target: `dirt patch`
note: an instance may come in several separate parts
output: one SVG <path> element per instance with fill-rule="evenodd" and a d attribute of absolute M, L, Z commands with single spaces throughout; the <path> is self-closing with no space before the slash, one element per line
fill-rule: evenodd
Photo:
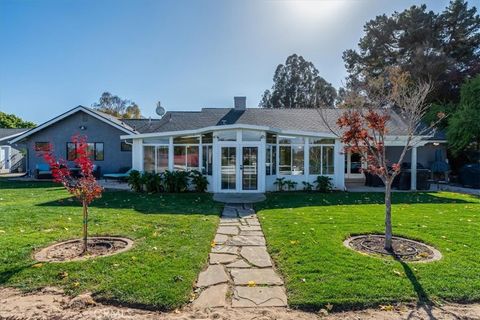
<path fill-rule="evenodd" d="M 385 236 L 383 235 L 373 235 L 369 234 L 367 235 L 361 235 L 348 238 L 344 241 L 344 245 L 349 248 L 362 253 L 371 255 L 388 256 L 392 256 L 396 259 L 407 262 L 430 262 L 440 260 L 442 256 L 440 252 L 431 246 L 420 242 L 400 237 L 393 237 L 392 240 L 393 252 L 385 250 L 384 246 Z"/>
<path fill-rule="evenodd" d="M 463 319 L 480 320 L 480 304 L 461 305 L 457 304 L 446 304 L 440 307 L 412 306 L 399 305 L 394 307 L 390 306 L 384 306 L 379 309 L 370 309 L 340 313 L 327 314 L 323 312 L 311 313 L 283 308 L 240 308 L 236 309 L 224 308 L 207 309 L 198 311 L 187 307 L 181 310 L 165 313 L 104 305 L 94 302 L 89 293 L 73 298 L 66 297 L 61 290 L 53 288 L 47 288 L 35 293 L 23 294 L 18 290 L 10 288 L 0 288 L 0 320 L 17 320 L 32 319 L 45 320 L 49 319 L 64 320 L 94 320 L 102 319 L 117 320 L 184 320 L 201 319 L 234 320 L 315 320 L 319 319 L 334 320 L 367 320 L 440 319 Z"/>
<path fill-rule="evenodd" d="M 127 238 L 113 237 L 92 237 L 88 239 L 88 252 L 82 255 L 83 249 L 83 239 L 78 239 L 70 240 L 54 244 L 43 249 L 34 254 L 34 259 L 41 262 L 60 262 L 75 261 L 99 257 L 108 256 L 124 252 L 132 248 L 133 244 L 132 240 Z"/>

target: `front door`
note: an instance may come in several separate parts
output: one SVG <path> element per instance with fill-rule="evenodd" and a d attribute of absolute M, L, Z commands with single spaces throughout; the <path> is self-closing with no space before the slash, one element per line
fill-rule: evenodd
<path fill-rule="evenodd" d="M 258 184 L 259 168 L 258 164 L 259 152 L 259 146 L 224 145 L 220 147 L 220 192 L 254 192 L 258 191 Z"/>
<path fill-rule="evenodd" d="M 362 160 L 361 154 L 348 152 L 345 156 L 345 174 L 346 178 L 353 179 L 360 179 L 364 178 L 364 175 L 362 169 L 364 168 L 364 164 Z"/>

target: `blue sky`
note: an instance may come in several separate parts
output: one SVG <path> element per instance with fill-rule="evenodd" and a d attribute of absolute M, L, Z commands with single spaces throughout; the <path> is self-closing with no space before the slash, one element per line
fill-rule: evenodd
<path fill-rule="evenodd" d="M 296 53 L 313 62 L 324 78 L 338 88 L 346 75 L 341 55 L 345 49 L 354 48 L 361 36 L 364 23 L 379 14 L 400 11 L 413 4 L 426 3 L 431 10 L 442 11 L 449 1 L 406 1 L 364 0 L 337 1 L 227 0 L 194 1 L 176 0 L 169 1 L 139 0 L 0 0 L 0 111 L 16 114 L 27 120 L 40 123 L 79 104 L 89 106 L 106 90 L 140 104 L 144 116 L 154 116 L 155 103 L 160 99 L 167 110 L 197 110 L 203 107 L 231 107 L 234 95 L 246 95 L 249 107 L 256 107 L 264 90 L 271 87 L 274 70 L 279 63 L 283 63 L 288 55 Z"/>

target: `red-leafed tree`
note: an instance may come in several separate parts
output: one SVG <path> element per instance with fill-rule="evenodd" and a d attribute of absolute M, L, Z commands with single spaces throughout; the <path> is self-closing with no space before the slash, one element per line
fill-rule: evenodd
<path fill-rule="evenodd" d="M 331 128 L 341 139 L 346 150 L 360 154 L 367 167 L 363 170 L 380 177 L 385 186 L 385 250 L 393 251 L 392 244 L 391 193 L 392 184 L 395 178 L 400 172 L 402 163 L 407 152 L 419 142 L 421 137 L 432 133 L 433 124 L 426 125 L 421 121 L 428 109 L 426 99 L 432 88 L 430 82 L 414 82 L 409 74 L 396 69 L 391 69 L 384 76 L 373 78 L 368 78 L 365 84 L 348 93 L 340 107 L 336 130 Z M 385 146 L 388 139 L 393 137 L 402 144 L 402 151 L 398 157 L 393 159 L 387 155 Z M 389 132 L 388 122 L 393 120 L 392 117 L 398 115 L 401 119 L 400 132 Z"/>
<path fill-rule="evenodd" d="M 87 138 L 83 136 L 74 135 L 71 140 L 76 146 L 75 164 L 79 167 L 80 171 L 77 177 L 72 176 L 68 168 L 67 163 L 64 159 L 57 159 L 53 153 L 53 149 L 50 145 L 49 151 L 43 153 L 43 158 L 49 165 L 51 169 L 54 181 L 62 184 L 67 190 L 71 194 L 82 203 L 83 211 L 83 255 L 88 251 L 88 205 L 95 199 L 101 197 L 103 189 L 98 183 L 93 173 L 94 167 L 90 157 L 90 153 L 88 149 Z"/>

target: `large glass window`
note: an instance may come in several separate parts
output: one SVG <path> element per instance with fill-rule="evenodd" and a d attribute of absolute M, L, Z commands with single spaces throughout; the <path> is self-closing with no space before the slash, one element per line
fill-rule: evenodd
<path fill-rule="evenodd" d="M 266 138 L 266 142 L 270 144 L 276 144 L 277 142 L 277 135 L 272 133 L 267 133 Z"/>
<path fill-rule="evenodd" d="M 320 175 L 322 166 L 321 165 L 322 156 L 321 155 L 322 147 L 320 146 L 311 146 L 309 152 L 309 173 L 315 175 Z"/>
<path fill-rule="evenodd" d="M 304 173 L 304 146 L 293 146 L 292 149 L 292 157 L 293 159 L 292 164 L 293 162 L 292 171 L 292 175 L 303 175 Z"/>
<path fill-rule="evenodd" d="M 174 137 L 173 139 L 173 143 L 176 144 L 199 144 L 200 142 L 200 136 L 181 136 L 177 137 Z"/>
<path fill-rule="evenodd" d="M 169 137 L 155 137 L 153 138 L 147 138 L 143 139 L 143 143 L 146 144 L 169 144 Z"/>
<path fill-rule="evenodd" d="M 213 134 L 214 133 L 211 132 L 203 134 L 201 140 L 202 138 L 202 144 L 211 143 L 213 143 Z"/>
<path fill-rule="evenodd" d="M 167 170 L 168 170 L 168 165 L 169 147 L 167 146 L 157 146 L 156 149 L 156 172 L 159 173 L 163 172 Z"/>
<path fill-rule="evenodd" d="M 334 145 L 322 145 L 311 145 L 309 151 L 309 173 L 313 175 L 329 175 L 334 174 Z M 313 138 L 311 138 L 310 142 L 321 142 L 330 144 L 334 143 L 334 139 L 316 139 L 312 141 Z"/>
<path fill-rule="evenodd" d="M 323 146 L 322 153 L 323 153 L 322 160 L 322 174 L 334 174 L 334 147 L 332 146 Z"/>
<path fill-rule="evenodd" d="M 202 162 L 202 173 L 206 175 L 212 175 L 213 171 L 213 149 L 212 145 L 203 145 L 202 154 L 203 161 Z"/>
<path fill-rule="evenodd" d="M 292 173 L 292 153 L 291 146 L 279 146 L 279 173 L 282 175 L 291 175 Z"/>
<path fill-rule="evenodd" d="M 276 145 L 267 145 L 266 148 L 266 175 L 275 175 L 276 173 Z"/>
<path fill-rule="evenodd" d="M 143 170 L 146 172 L 154 172 L 155 170 L 155 147 L 153 146 L 144 146 L 143 151 L 144 149 L 144 161 Z"/>
<path fill-rule="evenodd" d="M 262 131 L 256 131 L 246 130 L 242 130 L 242 141 L 260 141 L 264 134 Z"/>
<path fill-rule="evenodd" d="M 87 143 L 87 151 L 91 158 L 96 161 L 103 161 L 104 159 L 104 144 L 100 142 L 95 142 L 97 143 Z M 70 161 L 74 161 L 77 157 L 77 149 L 78 145 L 76 143 L 72 142 L 68 142 L 67 145 L 67 160 Z"/>
<path fill-rule="evenodd" d="M 304 175 L 304 145 L 279 145 L 279 174 L 284 175 Z M 288 140 L 282 140 L 285 142 L 297 142 L 303 140 L 303 138 L 288 138 Z"/>
<path fill-rule="evenodd" d="M 230 130 L 226 131 L 220 131 L 216 133 L 216 135 L 219 141 L 236 141 L 237 139 L 236 134 L 238 133 L 234 130 Z"/>
<path fill-rule="evenodd" d="M 297 137 L 283 136 L 279 136 L 279 144 L 304 144 L 304 138 L 302 137 Z"/>
<path fill-rule="evenodd" d="M 50 143 L 48 142 L 35 142 L 35 151 L 43 152 L 47 152 L 50 151 Z"/>
<path fill-rule="evenodd" d="M 174 169 L 179 171 L 194 170 L 199 170 L 199 146 L 174 146 Z"/>

